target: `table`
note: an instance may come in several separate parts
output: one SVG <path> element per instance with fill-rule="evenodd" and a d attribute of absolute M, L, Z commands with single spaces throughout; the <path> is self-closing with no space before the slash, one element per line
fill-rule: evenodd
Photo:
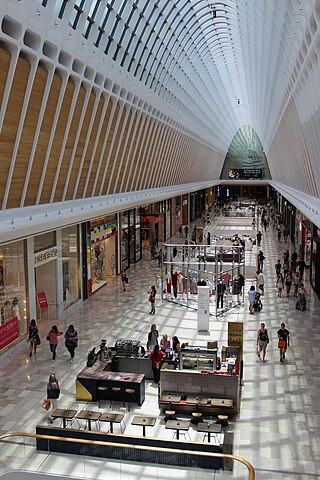
<path fill-rule="evenodd" d="M 208 398 L 203 396 L 201 397 L 196 396 L 188 395 L 186 399 L 186 403 L 198 404 L 202 405 L 206 405 L 208 402 Z"/>
<path fill-rule="evenodd" d="M 124 417 L 124 414 L 114 413 L 104 413 L 100 416 L 99 421 L 102 422 L 109 422 L 110 424 L 110 433 L 113 433 L 113 423 L 117 423 L 121 424 L 122 421 Z"/>
<path fill-rule="evenodd" d="M 145 431 L 146 426 L 150 426 L 152 427 L 155 425 L 157 418 L 153 417 L 135 416 L 134 416 L 131 423 L 133 425 L 139 425 L 143 427 L 143 437 L 147 436 L 146 435 L 146 429 Z"/>
<path fill-rule="evenodd" d="M 212 433 L 214 434 L 221 433 L 221 424 L 211 424 L 203 422 L 202 422 L 197 425 L 197 431 L 200 432 L 207 433 L 208 435 L 208 441 L 210 444 L 211 434 Z"/>
<path fill-rule="evenodd" d="M 76 416 L 76 418 L 86 420 L 88 423 L 88 430 L 91 431 L 91 421 L 96 421 L 101 417 L 101 413 L 87 410 L 81 410 Z"/>
<path fill-rule="evenodd" d="M 77 414 L 77 410 L 67 409 L 57 409 L 50 415 L 54 418 L 62 418 L 63 423 L 63 427 L 66 428 L 66 420 L 71 420 Z"/>
<path fill-rule="evenodd" d="M 179 441 L 179 432 L 182 431 L 188 431 L 190 427 L 190 421 L 169 420 L 168 420 L 166 423 L 165 428 L 168 429 L 172 429 L 176 430 L 177 441 L 178 439 Z"/>
<path fill-rule="evenodd" d="M 161 399 L 162 401 L 173 402 L 175 403 L 180 402 L 181 398 L 181 394 L 175 394 L 165 393 L 165 392 L 161 395 Z"/>
<path fill-rule="evenodd" d="M 211 405 L 217 407 L 225 407 L 230 408 L 232 409 L 234 405 L 232 399 L 226 399 L 216 398 L 212 398 L 211 401 Z"/>

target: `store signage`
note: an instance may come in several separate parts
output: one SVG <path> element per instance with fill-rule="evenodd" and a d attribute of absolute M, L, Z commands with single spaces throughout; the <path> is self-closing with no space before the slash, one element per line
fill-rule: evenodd
<path fill-rule="evenodd" d="M 208 286 L 198 286 L 198 319 L 197 317 L 198 325 L 198 331 L 208 331 L 209 329 L 209 300 L 210 290 Z"/>
<path fill-rule="evenodd" d="M 182 201 L 182 204 L 183 206 L 188 204 L 188 200 L 186 199 Z"/>
<path fill-rule="evenodd" d="M 142 222 L 145 223 L 149 223 L 153 222 L 155 223 L 159 222 L 159 217 L 148 216 L 146 217 L 142 217 Z"/>
<path fill-rule="evenodd" d="M 57 248 L 54 248 L 39 254 L 34 257 L 34 263 L 37 264 L 38 264 L 56 257 L 58 256 Z"/>
<path fill-rule="evenodd" d="M 17 339 L 19 334 L 18 323 L 18 319 L 19 318 L 15 317 L 0 326 L 0 350 L 2 349 L 11 343 L 16 339 Z"/>
<path fill-rule="evenodd" d="M 241 322 L 228 322 L 228 346 L 236 346 L 240 347 L 240 350 L 239 354 L 241 361 L 242 359 L 243 345 L 243 323 Z"/>
<path fill-rule="evenodd" d="M 40 309 L 48 308 L 48 304 L 45 292 L 40 292 L 37 294 L 37 298 Z"/>

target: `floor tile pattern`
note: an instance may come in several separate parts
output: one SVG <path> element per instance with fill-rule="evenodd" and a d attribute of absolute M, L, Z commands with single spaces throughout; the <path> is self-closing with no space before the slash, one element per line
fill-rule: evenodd
<path fill-rule="evenodd" d="M 226 345 L 228 321 L 244 321 L 244 385 L 241 390 L 241 411 L 230 425 L 235 434 L 234 453 L 248 459 L 256 469 L 256 478 L 263 480 L 320 480 L 320 372 L 319 328 L 320 302 L 310 288 L 309 282 L 305 279 L 308 292 L 308 307 L 306 312 L 296 311 L 294 297 L 277 298 L 274 265 L 290 245 L 278 242 L 272 226 L 267 232 L 263 232 L 262 249 L 266 258 L 264 270 L 266 281 L 262 312 L 249 316 L 247 302 L 218 317 L 210 316 L 210 337 L 198 334 L 196 312 L 176 303 L 162 302 L 158 293 L 155 316 L 149 315 L 148 290 L 155 283 L 160 294 L 157 260 L 151 261 L 148 249 L 143 252 L 143 260 L 128 270 L 129 283 L 123 293 L 120 278 L 113 278 L 87 301 L 74 307 L 58 325 L 63 330 L 72 322 L 78 331 L 80 340 L 74 363 L 70 364 L 62 337 L 59 343 L 57 360 L 53 365 L 45 337 L 50 325 L 57 322 L 54 318 L 39 323 L 43 340 L 37 354 L 29 358 L 27 344 L 22 342 L 0 358 L 0 433 L 15 431 L 34 432 L 35 425 L 45 420 L 46 415 L 41 405 L 46 393 L 46 383 L 50 373 L 56 373 L 60 381 L 62 394 L 55 406 L 64 406 L 75 400 L 75 377 L 84 366 L 88 350 L 99 345 L 101 339 L 106 338 L 110 346 L 119 338 L 139 339 L 145 344 L 151 323 L 156 322 L 161 334 L 176 335 L 183 341 L 204 346 L 209 338 Z M 36 452 L 31 442 L 23 441 L 19 449 L 13 441 L 0 446 L 0 473 L 16 468 L 64 474 L 80 478 L 106 478 L 106 471 L 114 480 L 123 479 L 209 479 L 221 480 L 226 477 L 245 479 L 245 469 L 236 467 L 233 474 L 160 466 L 136 465 L 126 462 L 103 462 L 98 459 L 86 459 L 63 455 L 49 455 Z M 279 362 L 276 331 L 284 321 L 291 334 L 292 343 L 284 365 Z M 158 416 L 157 387 L 151 382 L 147 382 L 147 396 L 143 406 L 132 410 L 131 415 L 141 413 Z M 258 360 L 256 353 L 256 335 L 261 322 L 265 322 L 270 336 L 266 364 Z M 172 436 L 161 419 L 152 430 L 152 435 L 160 437 Z M 226 225 L 222 220 L 206 229 L 237 229 L 237 225 L 229 218 Z M 139 435 L 141 428 L 132 426 L 127 412 L 127 434 Z M 258 247 L 254 246 L 245 262 L 253 268 Z M 202 441 L 202 436 L 191 429 L 191 439 Z M 250 225 L 241 226 L 241 231 L 250 231 Z M 246 293 L 252 282 L 252 278 L 247 278 Z M 171 239 L 182 243 L 185 239 Z"/>

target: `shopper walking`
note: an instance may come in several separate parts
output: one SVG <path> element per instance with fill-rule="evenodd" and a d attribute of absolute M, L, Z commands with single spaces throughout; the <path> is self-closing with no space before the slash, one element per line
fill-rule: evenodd
<path fill-rule="evenodd" d="M 277 276 L 276 283 L 276 287 L 278 290 L 278 294 L 277 296 L 281 298 L 282 296 L 282 291 L 284 287 L 284 279 L 282 273 L 280 272 Z"/>
<path fill-rule="evenodd" d="M 249 312 L 250 314 L 254 314 L 254 304 L 256 295 L 256 291 L 254 285 L 252 285 L 249 290 L 248 293 L 249 308 Z"/>
<path fill-rule="evenodd" d="M 289 297 L 290 295 L 291 288 L 292 284 L 292 274 L 289 268 L 284 271 L 284 279 L 286 290 L 286 296 Z"/>
<path fill-rule="evenodd" d="M 260 250 L 258 254 L 258 268 L 261 273 L 263 270 L 263 268 L 265 257 L 262 250 Z"/>
<path fill-rule="evenodd" d="M 61 331 L 59 331 L 56 325 L 53 325 L 46 338 L 49 342 L 50 348 L 50 350 L 52 354 L 52 363 L 56 361 L 57 356 L 56 352 L 58 343 L 58 336 L 62 335 L 64 333 Z"/>
<path fill-rule="evenodd" d="M 266 328 L 264 323 L 261 323 L 260 329 L 258 330 L 257 341 L 257 353 L 259 360 L 262 352 L 262 359 L 264 363 L 265 361 L 266 351 L 269 340 L 268 332 Z"/>
<path fill-rule="evenodd" d="M 186 225 L 184 231 L 185 229 L 185 238 L 188 239 L 188 235 L 189 229 L 188 225 Z"/>
<path fill-rule="evenodd" d="M 149 300 L 151 305 L 151 309 L 149 313 L 151 314 L 155 314 L 155 304 L 156 290 L 154 285 L 153 285 L 148 293 L 149 293 Z"/>
<path fill-rule="evenodd" d="M 285 323 L 281 323 L 281 328 L 277 331 L 278 337 L 278 345 L 280 356 L 280 361 L 282 364 L 286 354 L 287 349 L 290 345 L 290 336 L 289 338 L 290 333 L 285 327 Z"/>
<path fill-rule="evenodd" d="M 148 334 L 147 349 L 149 350 L 153 350 L 156 345 L 158 345 L 159 332 L 158 332 L 156 324 L 152 324 L 151 327 L 150 331 Z"/>
<path fill-rule="evenodd" d="M 262 235 L 261 231 L 257 231 L 259 232 L 256 234 L 257 241 L 257 245 L 260 246 L 261 246 Z"/>
<path fill-rule="evenodd" d="M 300 279 L 301 282 L 303 279 L 304 272 L 306 265 L 306 264 L 303 258 L 301 257 L 300 256 L 298 264 L 298 267 Z"/>
<path fill-rule="evenodd" d="M 154 349 L 153 350 L 150 355 L 150 358 L 152 362 L 152 366 L 154 381 L 154 383 L 158 384 L 160 380 L 160 370 L 163 363 L 165 357 L 164 353 L 160 350 L 158 345 L 155 345 Z"/>
<path fill-rule="evenodd" d="M 65 333 L 65 345 L 67 349 L 70 354 L 70 363 L 73 363 L 73 361 L 75 354 L 75 349 L 77 348 L 78 344 L 78 336 L 77 332 L 72 324 L 70 324 L 66 332 Z"/>
<path fill-rule="evenodd" d="M 282 266 L 279 258 L 277 262 L 275 265 L 276 276 L 278 276 L 281 272 Z"/>
<path fill-rule="evenodd" d="M 126 273 L 124 269 L 122 269 L 121 274 L 121 278 L 123 289 L 124 292 L 126 290 L 125 286 L 128 281 Z"/>
<path fill-rule="evenodd" d="M 297 271 L 293 277 L 293 279 L 292 283 L 294 288 L 293 297 L 297 297 L 298 289 L 301 284 L 300 276 L 298 272 Z"/>
<path fill-rule="evenodd" d="M 264 274 L 260 271 L 259 270 L 256 272 L 257 276 L 257 288 L 261 291 L 261 295 L 264 295 L 264 287 L 265 281 Z"/>
<path fill-rule="evenodd" d="M 36 354 L 37 348 L 37 346 L 41 343 L 39 334 L 39 330 L 36 324 L 36 323 L 35 319 L 31 319 L 28 331 L 29 351 L 29 356 L 32 357 L 32 353 Z"/>

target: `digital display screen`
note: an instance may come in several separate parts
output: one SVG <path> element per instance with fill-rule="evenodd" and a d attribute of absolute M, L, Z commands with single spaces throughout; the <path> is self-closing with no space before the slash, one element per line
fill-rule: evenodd
<path fill-rule="evenodd" d="M 238 179 L 251 180 L 262 179 L 262 169 L 260 168 L 246 168 L 242 169 L 230 169 L 229 172 L 229 178 L 232 179 Z"/>

